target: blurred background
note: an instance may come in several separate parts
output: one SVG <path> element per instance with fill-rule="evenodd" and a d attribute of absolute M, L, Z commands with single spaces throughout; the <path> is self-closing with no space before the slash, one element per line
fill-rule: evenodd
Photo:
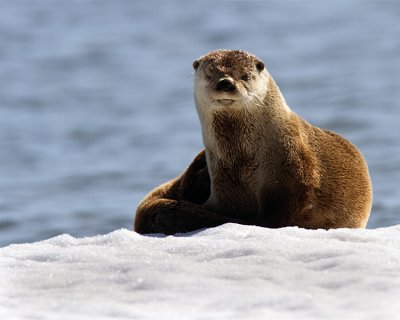
<path fill-rule="evenodd" d="M 400 1 L 195 1 L 0 1 L 0 246 L 16 243 L 41 240 L 63 233 L 79 236 L 90 236 L 124 228 L 131 228 L 137 204 L 147 192 L 157 185 L 176 176 L 187 166 L 202 147 L 200 128 L 193 100 L 192 60 L 216 48 L 246 49 L 263 59 L 292 109 L 314 125 L 335 130 L 349 139 L 359 147 L 367 159 L 374 186 L 374 203 L 368 229 L 400 224 L 400 22 Z"/>

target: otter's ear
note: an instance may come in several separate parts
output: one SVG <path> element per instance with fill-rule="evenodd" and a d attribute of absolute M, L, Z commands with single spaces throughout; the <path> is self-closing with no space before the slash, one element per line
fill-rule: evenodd
<path fill-rule="evenodd" d="M 260 72 L 265 69 L 263 68 L 265 67 L 263 62 L 259 60 L 257 61 L 256 62 L 256 67 L 259 72 Z"/>
<path fill-rule="evenodd" d="M 197 70 L 200 64 L 200 60 L 195 60 L 193 63 L 193 67 L 196 71 Z"/>

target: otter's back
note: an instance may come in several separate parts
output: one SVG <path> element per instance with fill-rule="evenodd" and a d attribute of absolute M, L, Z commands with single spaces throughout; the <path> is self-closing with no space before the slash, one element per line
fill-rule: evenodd
<path fill-rule="evenodd" d="M 321 214 L 327 215 L 335 225 L 340 224 L 347 227 L 364 227 L 368 219 L 370 213 L 372 202 L 372 188 L 367 165 L 365 160 L 360 151 L 350 142 L 338 134 L 331 131 L 312 127 L 312 133 L 311 146 L 318 158 L 318 162 L 322 178 L 320 188 L 318 192 L 319 207 L 322 211 Z"/>

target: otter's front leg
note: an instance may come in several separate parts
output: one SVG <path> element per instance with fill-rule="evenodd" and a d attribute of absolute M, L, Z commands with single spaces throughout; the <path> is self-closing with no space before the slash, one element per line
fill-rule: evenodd
<path fill-rule="evenodd" d="M 284 227 L 289 225 L 290 217 L 292 214 L 291 210 L 293 210 L 293 194 L 288 189 L 284 188 L 275 188 L 273 189 L 265 190 L 263 194 L 259 208 L 258 219 L 258 225 L 264 227 L 273 228 L 277 228 Z"/>
<path fill-rule="evenodd" d="M 269 188 L 264 191 L 261 204 L 259 208 L 258 224 L 263 227 L 276 228 L 291 226 L 307 227 L 305 215 L 309 216 L 312 207 L 314 195 L 314 189 L 301 184 L 293 184 L 293 187 L 285 186 L 274 186 L 274 188 Z M 299 224 L 300 223 L 296 220 L 300 218 L 303 223 Z"/>

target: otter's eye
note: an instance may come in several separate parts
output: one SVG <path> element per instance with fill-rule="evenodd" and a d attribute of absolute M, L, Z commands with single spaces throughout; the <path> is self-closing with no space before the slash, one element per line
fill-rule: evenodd
<path fill-rule="evenodd" d="M 193 67 L 196 71 L 197 69 L 198 68 L 200 64 L 199 60 L 195 60 L 193 63 Z"/>
<path fill-rule="evenodd" d="M 249 81 L 250 79 L 249 75 L 246 74 L 246 75 L 241 76 L 241 80 L 245 81 Z"/>
<path fill-rule="evenodd" d="M 256 66 L 257 70 L 261 72 L 264 68 L 265 67 L 263 62 L 259 61 L 256 63 Z"/>

